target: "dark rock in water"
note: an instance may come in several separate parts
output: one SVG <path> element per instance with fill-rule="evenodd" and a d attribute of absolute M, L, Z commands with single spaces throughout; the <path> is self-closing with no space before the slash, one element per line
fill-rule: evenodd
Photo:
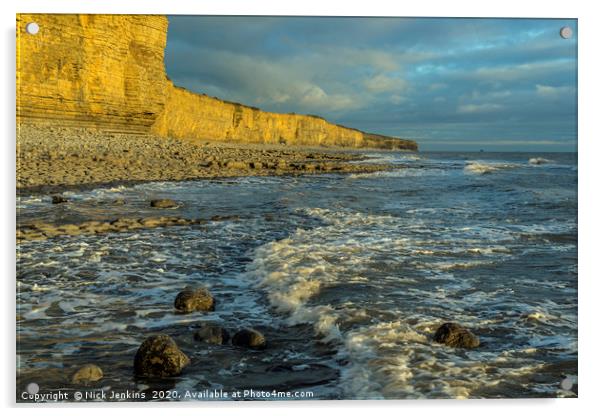
<path fill-rule="evenodd" d="M 238 331 L 232 338 L 232 344 L 236 346 L 245 347 L 256 349 L 262 349 L 266 348 L 266 342 L 265 338 L 262 333 L 256 330 L 252 329 L 245 328 Z"/>
<path fill-rule="evenodd" d="M 180 292 L 177 296 L 174 303 L 174 306 L 179 312 L 188 313 L 196 311 L 215 311 L 215 302 L 213 297 L 207 289 L 203 288 L 187 288 Z"/>
<path fill-rule="evenodd" d="M 140 346 L 135 356 L 134 363 L 135 374 L 139 376 L 156 377 L 167 377 L 179 375 L 186 366 L 190 363 L 190 359 L 180 350 L 174 340 L 167 335 L 154 335 L 146 339 Z"/>
<path fill-rule="evenodd" d="M 123 198 L 118 198 L 113 201 L 114 206 L 115 205 L 124 205 L 126 204 L 126 200 Z"/>
<path fill-rule="evenodd" d="M 434 341 L 451 347 L 468 348 L 477 348 L 480 344 L 479 338 L 470 332 L 469 330 L 458 324 L 448 322 L 440 326 L 437 330 L 434 336 Z"/>
<path fill-rule="evenodd" d="M 61 195 L 53 195 L 52 198 L 52 204 L 57 204 L 69 202 L 69 200 Z"/>
<path fill-rule="evenodd" d="M 168 199 L 154 199 L 156 200 L 151 200 L 151 202 L 150 206 L 156 208 L 173 208 L 178 206 L 176 202 L 174 200 Z"/>
<path fill-rule="evenodd" d="M 92 364 L 86 364 L 78 370 L 73 374 L 71 380 L 73 384 L 86 384 L 97 381 L 103 378 L 103 372 L 101 368 L 96 365 Z"/>
<path fill-rule="evenodd" d="M 210 324 L 205 324 L 193 334 L 196 341 L 219 345 L 225 344 L 229 341 L 230 337 L 229 332 L 225 329 L 216 325 Z"/>

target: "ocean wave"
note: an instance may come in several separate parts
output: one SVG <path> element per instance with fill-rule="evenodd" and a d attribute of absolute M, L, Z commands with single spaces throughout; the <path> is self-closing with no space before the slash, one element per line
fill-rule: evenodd
<path fill-rule="evenodd" d="M 430 320 L 421 326 L 398 320 L 360 328 L 347 334 L 344 350 L 351 364 L 342 370 L 341 385 L 348 396 L 357 399 L 441 398 L 441 397 L 460 399 L 480 397 L 479 391 L 500 389 L 500 381 L 511 382 L 539 372 L 545 365 L 530 357 L 538 350 L 535 348 L 508 350 L 502 355 L 492 352 L 469 351 L 460 361 L 454 349 L 432 343 L 431 338 L 439 322 Z"/>
<path fill-rule="evenodd" d="M 468 161 L 465 166 L 463 170 L 467 173 L 476 174 L 487 174 L 495 172 L 499 170 L 506 169 L 511 169 L 519 167 L 519 165 L 511 163 L 497 163 L 477 161 Z"/>
<path fill-rule="evenodd" d="M 553 163 L 553 161 L 551 160 L 539 157 L 535 157 L 537 158 L 530 158 L 528 162 L 529 164 L 534 165 L 538 165 L 550 163 Z"/>
<path fill-rule="evenodd" d="M 430 267 L 444 271 L 459 270 L 463 270 L 494 265 L 497 262 L 493 261 L 463 261 L 457 262 L 451 261 L 453 262 L 430 263 L 429 266 Z"/>
<path fill-rule="evenodd" d="M 384 399 L 388 389 L 395 386 L 396 396 L 400 397 L 399 393 L 412 394 L 413 388 L 407 381 L 413 377 L 415 371 L 412 367 L 409 356 L 404 354 L 396 354 L 392 356 L 383 353 L 385 349 L 389 349 L 409 343 L 428 343 L 427 337 L 422 333 L 418 332 L 405 323 L 398 321 L 394 322 L 384 322 L 350 332 L 346 337 L 344 353 L 352 364 L 343 370 L 341 384 L 344 390 L 352 397 L 359 399 Z"/>
<path fill-rule="evenodd" d="M 391 164 L 417 161 L 419 160 L 423 160 L 423 157 L 417 154 L 411 153 L 393 153 L 379 154 L 369 153 L 363 155 L 367 158 L 358 161 L 354 161 L 351 163 L 372 164 L 388 163 Z"/>
<path fill-rule="evenodd" d="M 347 176 L 348 179 L 380 178 L 389 178 L 412 177 L 416 177 L 440 175 L 448 174 L 449 172 L 443 169 L 435 168 L 404 168 L 392 170 L 372 172 L 368 173 L 360 173 L 352 174 Z"/>
<path fill-rule="evenodd" d="M 334 285 L 343 279 L 347 282 L 362 282 L 362 269 L 366 268 L 371 255 L 403 242 L 384 235 L 376 235 L 368 231 L 381 227 L 394 226 L 398 220 L 394 217 L 373 215 L 316 208 L 299 210 L 305 214 L 320 218 L 326 225 L 310 230 L 299 229 L 288 238 L 271 242 L 255 250 L 253 262 L 247 267 L 247 273 L 253 277 L 260 287 L 267 291 L 270 303 L 277 311 L 288 315 L 287 322 L 292 325 L 303 323 L 311 324 L 322 342 L 342 341 L 342 336 L 337 323 L 341 317 L 340 312 L 329 305 L 311 305 L 310 300 L 319 294 L 323 288 Z"/>
<path fill-rule="evenodd" d="M 341 385 L 345 396 L 357 399 L 387 399 L 440 397 L 455 398 L 479 397 L 482 389 L 496 389 L 500 379 L 517 379 L 537 372 L 542 365 L 533 359 L 533 355 L 507 348 L 505 362 L 493 362 L 500 352 L 471 351 L 459 361 L 455 350 L 433 343 L 431 339 L 442 318 L 437 309 L 444 302 L 447 310 L 466 311 L 468 306 L 487 305 L 497 301 L 503 302 L 508 293 L 505 288 L 495 291 L 478 291 L 474 280 L 453 278 L 453 270 L 488 265 L 491 256 L 509 256 L 507 247 L 498 245 L 473 245 L 452 248 L 449 255 L 485 256 L 483 260 L 467 261 L 459 260 L 424 262 L 425 280 L 433 273 L 439 281 L 437 290 L 416 288 L 423 283 L 412 278 L 403 289 L 398 286 L 404 277 L 399 275 L 364 278 L 374 272 L 373 263 L 384 253 L 396 253 L 402 265 L 406 254 L 409 259 L 420 250 L 426 255 L 437 254 L 438 248 L 429 244 L 420 248 L 421 241 L 413 241 L 404 234 L 404 221 L 398 218 L 346 211 L 313 208 L 301 210 L 306 214 L 320 218 L 325 225 L 309 230 L 298 229 L 287 238 L 269 243 L 255 250 L 252 263 L 247 267 L 247 272 L 266 293 L 272 308 L 286 316 L 285 322 L 292 326 L 303 323 L 312 325 L 319 342 L 327 343 L 336 348 L 336 361 L 346 363 L 341 368 Z M 384 301 L 386 296 L 420 299 L 425 308 L 420 315 L 407 315 L 407 308 L 396 309 L 397 302 Z M 462 311 L 462 321 L 471 327 L 503 325 L 507 322 L 489 321 L 488 317 Z M 370 287 L 377 286 L 386 291 L 383 302 L 370 298 L 369 303 L 362 301 L 362 290 L 349 287 L 355 284 Z M 447 272 L 449 279 L 441 280 Z M 398 319 L 386 318 L 397 315 Z M 456 239 L 458 245 L 465 244 Z"/>
<path fill-rule="evenodd" d="M 546 343 L 565 348 L 566 338 L 543 336 L 527 348 L 523 345 L 512 348 L 505 342 L 501 350 L 486 348 L 468 352 L 460 360 L 456 350 L 433 343 L 431 338 L 442 319 L 440 305 L 445 302 L 445 310 L 460 314 L 463 324 L 476 329 L 486 327 L 483 342 L 498 342 L 495 337 L 487 339 L 488 327 L 502 332 L 511 331 L 524 336 L 540 323 L 557 324 L 551 320 L 556 305 L 514 305 L 519 312 L 513 319 L 500 318 L 493 305 L 506 302 L 511 290 L 505 287 L 479 291 L 478 280 L 454 278 L 455 270 L 493 265 L 499 258 L 513 255 L 509 246 L 482 244 L 484 235 L 478 232 L 479 239 L 453 239 L 454 246 L 441 250 L 440 241 L 413 239 L 405 232 L 407 225 L 403 219 L 382 215 L 314 208 L 300 210 L 305 214 L 320 218 L 324 225 L 308 230 L 299 229 L 287 238 L 269 243 L 257 249 L 248 271 L 263 290 L 274 310 L 286 315 L 285 322 L 291 326 L 303 323 L 312 325 L 319 342 L 327 342 L 336 348 L 336 361 L 345 363 L 341 368 L 341 385 L 345 396 L 357 399 L 442 398 L 467 398 L 487 396 L 483 391 L 496 391 L 501 380 L 517 382 L 540 371 L 543 364 L 538 359 L 538 348 Z M 381 253 L 397 253 L 401 270 L 404 263 L 425 274 L 421 278 L 405 280 L 403 275 L 373 277 L 374 262 L 383 258 Z M 420 300 L 422 311 L 414 316 L 408 307 L 389 300 L 389 296 Z M 377 287 L 388 295 L 363 300 L 363 294 Z M 411 258 L 416 255 L 445 257 L 418 264 Z M 437 280 L 437 290 L 419 288 L 430 276 Z M 361 290 L 350 285 L 361 285 Z M 402 280 L 405 287 L 398 286 Z"/>
<path fill-rule="evenodd" d="M 438 256 L 453 256 L 453 257 L 466 255 L 477 256 L 503 255 L 512 253 L 512 250 L 508 247 L 496 245 L 497 246 L 481 247 L 464 247 L 449 249 L 448 250 L 439 248 L 437 249 L 428 249 L 418 248 L 411 250 L 411 255 Z"/>
<path fill-rule="evenodd" d="M 545 323 L 549 321 L 551 317 L 545 313 L 541 311 L 535 311 L 521 315 L 521 319 L 528 321 Z"/>

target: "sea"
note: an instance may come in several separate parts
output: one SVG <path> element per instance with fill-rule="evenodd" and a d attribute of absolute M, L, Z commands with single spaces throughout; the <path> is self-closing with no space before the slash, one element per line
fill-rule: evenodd
<path fill-rule="evenodd" d="M 18 225 L 34 221 L 64 223 L 159 215 L 149 204 L 151 198 L 170 198 L 179 202 L 181 207 L 160 214 L 208 220 L 204 225 L 169 227 L 99 235 L 66 236 L 42 241 L 26 241 L 17 245 L 17 400 L 34 382 L 41 392 L 72 392 L 82 388 L 69 383 L 69 374 L 86 363 L 98 364 L 105 377 L 87 388 L 141 400 L 286 400 L 577 397 L 577 153 L 364 152 L 364 163 L 391 163 L 395 169 L 371 173 L 227 178 L 180 182 L 158 182 L 65 192 L 71 203 L 51 205 L 50 196 L 33 194 L 17 198 Z M 179 377 L 155 380 L 137 378 L 133 372 L 133 356 L 146 336 L 159 333 L 169 334 L 192 361 Z M 248 326 L 264 333 L 269 347 L 262 351 L 193 341 L 194 330 L 207 322 L 224 327 L 231 333 Z M 178 292 L 190 285 L 207 287 L 218 303 L 213 313 L 174 314 L 173 302 Z M 481 345 L 474 349 L 452 348 L 432 341 L 436 329 L 444 322 L 458 322 L 480 337 Z M 124 197 L 125 206 L 110 203 Z"/>

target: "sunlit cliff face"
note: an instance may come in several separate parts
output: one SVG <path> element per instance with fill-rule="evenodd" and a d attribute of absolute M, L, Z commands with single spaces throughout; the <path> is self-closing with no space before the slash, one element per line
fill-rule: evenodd
<path fill-rule="evenodd" d="M 64 15 L 24 14 L 18 16 L 17 25 L 17 117 L 43 122 L 59 121 L 63 124 L 100 127 L 135 132 L 146 131 L 164 106 L 166 82 L 163 59 L 168 21 L 164 16 Z M 37 22 L 40 28 L 36 35 L 26 34 L 25 25 L 30 22 Z"/>

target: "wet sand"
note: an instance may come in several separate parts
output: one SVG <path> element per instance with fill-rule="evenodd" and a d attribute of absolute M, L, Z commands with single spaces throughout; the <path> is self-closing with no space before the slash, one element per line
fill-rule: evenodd
<path fill-rule="evenodd" d="M 23 124 L 18 126 L 17 138 L 17 189 L 19 193 L 35 192 L 50 193 L 76 187 L 96 187 L 121 183 L 130 183 L 150 181 L 174 181 L 221 177 L 305 174 L 309 173 L 370 172 L 391 168 L 387 165 L 350 163 L 363 159 L 357 149 L 310 148 L 272 145 L 227 143 L 206 141 L 198 142 L 161 138 L 156 136 L 140 136 L 128 134 L 102 132 L 86 129 L 29 125 Z"/>

